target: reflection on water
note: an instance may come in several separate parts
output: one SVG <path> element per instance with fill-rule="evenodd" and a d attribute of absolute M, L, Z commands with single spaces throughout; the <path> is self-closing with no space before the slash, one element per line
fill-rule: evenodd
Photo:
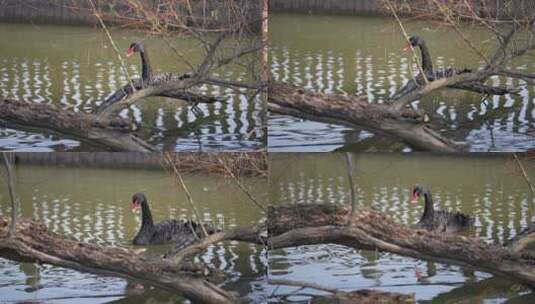
<path fill-rule="evenodd" d="M 163 171 L 147 170 L 121 170 L 54 168 L 21 165 L 16 168 L 17 179 L 16 187 L 20 198 L 22 215 L 41 221 L 52 231 L 84 241 L 104 245 L 129 246 L 141 223 L 140 218 L 130 211 L 131 195 L 138 191 L 145 191 L 156 222 L 169 218 L 189 218 L 193 216 L 183 192 L 178 190 L 172 177 Z M 117 278 L 108 278 L 54 266 L 19 263 L 0 258 L 0 292 L 3 301 L 14 302 L 37 300 L 47 303 L 69 303 L 75 300 L 82 303 L 101 303 L 117 300 L 129 303 L 157 303 L 182 302 L 181 298 L 156 289 L 141 291 L 132 282 Z M 258 223 L 263 217 L 243 192 L 222 177 L 192 175 L 184 177 L 201 215 L 207 221 L 222 229 Z M 264 296 L 265 251 L 259 246 L 235 242 L 224 242 L 210 247 L 198 259 L 228 274 L 228 280 L 223 284 L 223 288 L 236 291 L 255 302 L 261 302 Z M 246 183 L 260 200 L 266 199 L 265 179 L 249 178 Z M 7 215 L 10 211 L 7 191 L 3 182 L 0 186 L 0 215 Z M 170 246 L 149 246 L 149 254 L 160 254 L 169 250 Z"/>
<path fill-rule="evenodd" d="M 84 112 L 91 112 L 111 93 L 126 83 L 126 78 L 122 72 L 114 52 L 101 32 L 91 28 L 60 26 L 41 26 L 0 24 L 0 35 L 7 41 L 0 50 L 0 96 L 39 103 L 55 103 L 67 109 Z M 205 85 L 200 88 L 201 92 L 227 97 L 225 102 L 198 106 L 204 115 L 197 117 L 184 102 L 165 98 L 150 98 L 149 102 L 134 105 L 123 111 L 120 115 L 131 117 L 151 132 L 144 133 L 145 138 L 162 150 L 247 150 L 264 146 L 263 112 L 264 106 L 259 96 L 251 97 L 251 92 L 244 89 L 236 91 L 219 87 Z M 153 69 L 179 73 L 188 68 L 162 41 L 141 37 L 127 31 L 115 31 L 113 35 L 121 49 L 126 49 L 132 41 L 142 40 L 149 52 Z M 3 150 L 34 149 L 62 150 L 69 149 L 87 150 L 91 148 L 77 142 L 59 145 L 46 139 L 47 135 L 32 135 L 37 142 L 32 143 L 27 140 L 28 133 L 1 128 L 0 133 L 3 139 L 0 146 Z M 213 76 L 224 80 L 245 81 L 252 79 L 245 69 L 229 65 L 216 71 Z M 195 42 L 186 38 L 181 38 L 177 46 L 193 62 L 199 61 L 202 52 Z M 128 61 L 129 74 L 134 78 L 140 75 L 140 59 L 136 57 Z"/>
<path fill-rule="evenodd" d="M 314 16 L 271 14 L 270 19 L 270 57 L 271 71 L 274 79 L 296 84 L 311 90 L 337 94 L 365 93 L 371 102 L 382 103 L 418 71 L 417 66 L 410 61 L 408 55 L 401 51 L 405 44 L 399 32 L 399 26 L 390 19 L 380 18 L 333 16 Z M 472 93 L 451 90 L 440 92 L 413 103 L 413 107 L 423 107 L 432 116 L 437 128 L 446 135 L 469 145 L 470 151 L 522 151 L 535 147 L 535 107 L 533 86 L 528 86 L 525 81 L 494 77 L 489 82 L 495 85 L 505 84 L 521 88 L 518 96 L 494 96 L 487 98 Z M 322 151 L 342 148 L 356 151 L 371 150 L 402 150 L 406 147 L 370 137 L 377 137 L 363 130 L 349 128 L 342 126 L 300 120 L 286 116 L 272 115 L 269 124 L 269 145 L 271 151 Z M 484 63 L 473 55 L 452 31 L 445 29 L 434 30 L 432 24 L 424 22 L 406 23 L 408 32 L 420 35 L 426 40 L 437 68 L 454 66 L 476 68 Z M 510 68 L 535 72 L 535 65 L 529 56 L 511 63 Z M 467 30 L 467 36 L 476 41 L 482 41 L 481 46 L 484 50 L 491 49 L 484 39 L 488 36 L 479 30 L 472 28 Z"/>
<path fill-rule="evenodd" d="M 423 212 L 423 204 L 410 204 L 411 187 L 415 184 L 425 184 L 431 191 L 436 207 L 445 210 L 458 210 L 473 215 L 476 219 L 473 233 L 485 241 L 491 243 L 502 243 L 515 235 L 533 219 L 535 198 L 531 196 L 523 178 L 515 170 L 517 165 L 507 156 L 460 156 L 456 157 L 432 156 L 422 154 L 404 155 L 376 154 L 354 155 L 355 170 L 354 175 L 359 205 L 378 208 L 398 222 L 409 225 L 417 222 Z M 419 301 L 430 300 L 451 300 L 461 293 L 464 298 L 479 302 L 494 299 L 502 300 L 523 295 L 527 292 L 526 288 L 513 282 L 497 282 L 488 274 L 443 264 L 431 263 L 397 255 L 359 250 L 331 244 L 305 246 L 269 252 L 269 270 L 272 278 L 312 282 L 348 291 L 365 288 L 375 288 L 391 292 L 414 293 Z M 348 204 L 350 197 L 344 155 L 340 153 L 330 154 L 272 154 L 272 175 L 270 193 L 271 201 L 276 204 L 317 203 Z M 271 286 L 272 300 L 302 301 L 310 298 L 306 293 L 323 294 L 310 289 L 294 294 L 297 288 Z M 535 172 L 532 163 L 526 165 L 531 179 L 535 178 Z M 532 303 L 528 300 L 522 303 Z"/>

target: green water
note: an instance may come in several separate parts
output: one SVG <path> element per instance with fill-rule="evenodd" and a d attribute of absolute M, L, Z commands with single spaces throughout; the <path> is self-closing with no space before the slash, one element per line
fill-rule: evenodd
<path fill-rule="evenodd" d="M 393 154 L 361 154 L 352 156 L 355 165 L 354 176 L 359 206 L 374 206 L 398 222 L 409 225 L 416 223 L 423 213 L 423 204 L 410 204 L 412 185 L 419 184 L 427 186 L 432 193 L 436 208 L 444 210 L 457 210 L 475 216 L 475 230 L 471 233 L 490 243 L 502 243 L 515 235 L 533 219 L 535 200 L 530 193 L 511 156 L 489 155 L 457 156 L 435 156 L 424 154 L 399 155 Z M 446 264 L 432 263 L 388 253 L 379 253 L 362 250 L 355 250 L 344 246 L 326 244 L 306 246 L 270 251 L 269 258 L 270 278 L 310 282 L 347 291 L 369 288 L 393 292 L 414 293 L 418 302 L 451 303 L 493 303 L 513 299 L 523 303 L 532 303 L 534 296 L 526 287 L 506 279 L 494 278 L 489 274 Z M 345 159 L 343 153 L 321 154 L 283 154 L 271 154 L 270 200 L 275 204 L 288 205 L 299 203 L 327 203 L 347 206 L 350 200 Z M 313 296 L 323 293 L 309 289 L 301 290 L 283 286 L 270 286 L 271 301 L 307 302 Z M 524 163 L 531 179 L 535 180 L 535 165 L 533 161 Z"/>
<path fill-rule="evenodd" d="M 164 171 L 156 170 L 118 170 L 47 167 L 21 165 L 16 168 L 17 181 L 15 186 L 21 201 L 21 214 L 43 222 L 52 231 L 86 242 L 109 245 L 130 247 L 132 240 L 140 226 L 140 218 L 130 211 L 131 197 L 135 192 L 144 191 L 149 201 L 155 222 L 170 218 L 192 218 L 193 214 L 184 194 L 176 185 L 173 178 Z M 18 302 L 34 300 L 45 303 L 103 303 L 117 300 L 126 303 L 181 303 L 182 299 L 163 291 L 145 286 L 144 292 L 134 288 L 135 282 L 117 278 L 108 278 L 54 266 L 20 263 L 0 258 L 0 302 Z M 184 176 L 185 182 L 203 219 L 222 229 L 259 223 L 262 218 L 261 212 L 231 180 L 219 176 L 196 174 Z M 228 274 L 228 279 L 223 283 L 222 288 L 235 291 L 254 302 L 262 302 L 263 297 L 265 265 L 263 247 L 254 245 L 224 241 L 211 247 L 198 258 L 211 267 L 218 269 Z M 265 178 L 248 178 L 244 183 L 261 202 L 267 199 Z M 9 214 L 9 201 L 4 182 L 0 187 L 0 216 Z M 147 254 L 161 254 L 170 249 L 173 245 L 149 246 Z"/>
<path fill-rule="evenodd" d="M 5 42 L 0 47 L 0 96 L 32 102 L 53 103 L 74 111 L 91 112 L 110 94 L 126 83 L 126 78 L 116 54 L 103 31 L 89 27 L 58 26 L 48 25 L 43 26 L 0 23 L 0 35 Z M 264 107 L 260 97 L 251 98 L 251 92 L 246 90 L 233 91 L 225 88 L 205 85 L 200 88 L 201 92 L 223 97 L 225 102 L 199 106 L 204 116 L 196 116 L 183 101 L 164 98 L 150 98 L 121 112 L 122 116 L 132 118 L 143 127 L 141 137 L 163 150 L 179 151 L 216 150 L 249 150 L 263 147 L 265 139 L 263 120 Z M 156 71 L 180 73 L 190 71 L 188 64 L 199 65 L 204 55 L 203 47 L 195 39 L 184 37 L 169 37 L 165 38 L 183 57 L 177 56 L 174 50 L 162 39 L 123 30 L 114 29 L 111 33 L 120 51 L 125 53 L 130 44 L 136 40 L 143 43 L 150 56 L 152 68 Z M 79 142 L 49 134 L 34 133 L 0 127 L 0 149 L 5 150 L 46 151 L 73 150 L 87 151 L 91 149 Z M 253 76 L 243 65 L 256 60 L 257 54 L 242 58 L 237 64 L 230 64 L 215 70 L 212 77 L 226 80 L 239 81 L 250 81 Z M 130 77 L 137 78 L 141 72 L 141 63 L 138 55 L 125 61 Z M 218 56 L 228 56 L 234 41 L 225 41 Z"/>
<path fill-rule="evenodd" d="M 406 44 L 394 19 L 373 17 L 319 16 L 270 14 L 270 67 L 274 79 L 299 85 L 311 90 L 337 94 L 365 93 L 371 102 L 382 102 L 390 96 L 418 71 L 410 55 L 402 51 Z M 525 82 L 506 78 L 492 77 L 490 84 L 512 85 L 520 89 L 519 96 L 493 96 L 486 98 L 480 95 L 463 91 L 448 90 L 436 93 L 412 104 L 416 107 L 424 108 L 431 117 L 434 128 L 451 138 L 466 144 L 469 151 L 523 151 L 535 147 L 535 110 L 533 86 L 527 86 Z M 362 130 L 333 124 L 321 123 L 278 115 L 270 115 L 268 147 L 275 152 L 308 152 L 331 151 L 340 149 L 358 152 L 367 151 L 411 151 L 408 147 L 394 140 Z M 444 67 L 477 68 L 483 65 L 482 59 L 475 55 L 453 30 L 429 21 L 408 22 L 404 24 L 408 33 L 418 35 L 426 41 L 431 53 L 435 69 Z M 487 33 L 480 28 L 464 27 L 465 34 L 483 53 L 489 54 L 494 46 Z M 529 55 L 511 63 L 511 68 L 535 72 L 535 65 Z"/>

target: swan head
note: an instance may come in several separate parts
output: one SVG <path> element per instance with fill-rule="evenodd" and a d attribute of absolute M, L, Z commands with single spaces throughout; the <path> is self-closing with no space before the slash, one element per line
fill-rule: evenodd
<path fill-rule="evenodd" d="M 419 185 L 415 185 L 412 191 L 412 197 L 411 202 L 414 203 L 418 203 L 420 197 L 425 191 L 424 187 L 423 187 Z"/>
<path fill-rule="evenodd" d="M 129 57 L 130 57 L 136 53 L 139 52 L 144 52 L 144 48 L 142 44 L 138 42 L 133 42 L 127 50 L 126 56 Z"/>
<path fill-rule="evenodd" d="M 131 206 L 132 212 L 136 214 L 140 213 L 142 205 L 142 204 L 146 204 L 146 198 L 144 194 L 140 192 L 135 194 L 134 194 L 132 198 L 132 202 Z"/>
<path fill-rule="evenodd" d="M 414 36 L 410 36 L 408 42 L 409 42 L 405 48 L 404 49 L 405 52 L 408 52 L 412 50 L 413 48 L 418 46 L 422 44 L 423 42 L 423 41 L 419 36 L 413 35 Z"/>

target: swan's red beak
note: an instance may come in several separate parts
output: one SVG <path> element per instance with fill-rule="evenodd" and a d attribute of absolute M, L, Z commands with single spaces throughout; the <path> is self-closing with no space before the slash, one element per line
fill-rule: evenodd
<path fill-rule="evenodd" d="M 403 50 L 405 53 L 410 53 L 408 52 L 412 51 L 413 48 L 411 44 L 409 42 Z"/>
<path fill-rule="evenodd" d="M 136 200 L 135 200 L 132 202 L 131 209 L 133 213 L 138 214 L 140 211 L 140 207 L 141 207 L 139 202 Z"/>
<path fill-rule="evenodd" d="M 411 203 L 418 203 L 419 198 L 419 194 L 416 192 L 415 192 L 412 194 L 412 198 Z"/>
<path fill-rule="evenodd" d="M 130 56 L 134 55 L 134 51 L 133 48 L 128 48 L 126 55 L 127 58 L 132 57 Z"/>

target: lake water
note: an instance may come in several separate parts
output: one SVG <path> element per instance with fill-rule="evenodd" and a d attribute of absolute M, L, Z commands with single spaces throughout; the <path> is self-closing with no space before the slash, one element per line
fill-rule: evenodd
<path fill-rule="evenodd" d="M 436 208 L 444 210 L 456 210 L 475 216 L 475 228 L 472 233 L 489 243 L 502 243 L 514 236 L 534 218 L 535 199 L 531 195 L 511 156 L 496 155 L 447 157 L 418 154 L 364 154 L 352 156 L 355 165 L 354 176 L 359 206 L 374 206 L 399 223 L 410 225 L 417 222 L 423 213 L 423 202 L 416 204 L 410 203 L 412 186 L 416 184 L 426 185 L 432 193 Z M 346 291 L 368 288 L 391 292 L 414 293 L 419 303 L 500 303 L 510 300 L 516 303 L 533 303 L 535 296 L 528 288 L 509 279 L 495 278 L 489 274 L 460 267 L 425 261 L 393 254 L 354 249 L 340 245 L 322 244 L 269 251 L 269 278 L 310 282 Z M 344 153 L 334 153 L 286 154 L 282 153 L 270 155 L 272 161 L 270 197 L 273 204 L 288 205 L 299 203 L 324 203 L 348 206 L 350 198 Z M 285 301 L 305 304 L 315 295 L 325 295 L 317 290 L 280 286 L 270 286 L 270 302 Z M 535 179 L 535 171 L 532 163 L 524 163 L 529 173 L 531 180 Z"/>
<path fill-rule="evenodd" d="M 275 80 L 292 83 L 314 91 L 337 94 L 365 93 L 371 102 L 382 102 L 410 79 L 410 71 L 417 75 L 417 67 L 407 54 L 402 51 L 406 44 L 400 34 L 399 25 L 391 19 L 374 17 L 317 16 L 277 14 L 270 14 L 270 26 L 269 31 L 271 72 Z M 430 115 L 434 128 L 449 137 L 466 145 L 469 151 L 523 151 L 535 147 L 535 93 L 532 86 L 528 86 L 524 81 L 494 76 L 489 83 L 513 85 L 521 90 L 518 96 L 493 96 L 486 98 L 480 95 L 463 91 L 449 90 L 438 92 L 413 103 L 414 108 L 422 107 Z M 411 151 L 408 147 L 398 141 L 360 129 L 333 124 L 315 122 L 289 116 L 270 114 L 268 148 L 274 152 L 321 152 L 337 150 L 354 151 Z M 482 60 L 472 53 L 453 30 L 426 21 L 406 22 L 407 32 L 424 38 L 430 50 L 435 68 L 454 66 L 460 68 L 476 68 L 483 65 Z M 466 35 L 485 52 L 491 52 L 493 45 L 486 39 L 490 36 L 478 28 L 466 28 Z M 530 56 L 511 62 L 510 68 L 535 72 L 535 64 Z"/>
<path fill-rule="evenodd" d="M 111 93 L 127 83 L 116 55 L 103 31 L 89 27 L 40 25 L 0 24 L 0 35 L 7 43 L 0 45 L 0 97 L 43 103 L 53 103 L 74 111 L 91 112 Z M 235 91 L 219 87 L 205 85 L 199 89 L 206 93 L 225 97 L 225 102 L 199 105 L 204 117 L 196 116 L 184 102 L 165 98 L 149 98 L 147 102 L 139 103 L 122 112 L 122 116 L 131 117 L 142 126 L 142 138 L 159 148 L 167 151 L 244 150 L 260 149 L 265 146 L 264 104 L 259 96 L 253 97 L 250 91 L 244 90 Z M 87 151 L 92 149 L 77 141 L 48 134 L 29 132 L 1 127 L 0 132 L 0 150 L 47 151 L 72 150 Z M 186 65 L 163 40 L 143 36 L 129 31 L 113 30 L 112 34 L 120 50 L 125 52 L 132 41 L 142 41 L 149 53 L 153 70 L 180 73 L 188 70 Z M 170 40 L 178 51 L 183 53 L 191 63 L 200 63 L 202 48 L 194 41 L 185 37 Z M 252 79 L 245 68 L 235 65 L 229 65 L 215 71 L 214 77 L 226 80 L 245 81 Z M 141 71 L 141 63 L 138 55 L 127 61 L 130 76 L 137 79 Z"/>
<path fill-rule="evenodd" d="M 130 211 L 131 196 L 138 191 L 145 192 L 156 222 L 169 218 L 191 218 L 192 214 L 183 192 L 178 190 L 173 178 L 163 170 L 140 170 L 68 168 L 19 165 L 16 169 L 17 181 L 15 186 L 20 198 L 22 215 L 42 222 L 54 232 L 72 237 L 84 242 L 129 247 L 140 225 L 140 218 Z M 44 303 L 106 303 L 114 301 L 118 303 L 183 303 L 183 299 L 167 292 L 145 286 L 143 293 L 134 287 L 134 282 L 119 278 L 105 277 L 46 264 L 20 263 L 0 258 L 0 302 L 5 303 L 35 302 Z M 261 212 L 231 180 L 211 175 L 196 174 L 184 176 L 185 182 L 191 192 L 201 216 L 207 221 L 222 229 L 258 223 L 262 218 Z M 224 242 L 212 246 L 196 258 L 211 267 L 225 272 L 229 278 L 221 285 L 224 289 L 236 291 L 253 302 L 263 302 L 265 294 L 266 253 L 261 246 L 235 242 Z M 250 188 L 260 201 L 267 200 L 266 179 L 252 177 L 243 182 Z M 0 184 L 0 216 L 9 214 L 9 201 L 5 183 Z M 172 245 L 148 246 L 148 254 L 161 254 L 170 249 Z"/>

